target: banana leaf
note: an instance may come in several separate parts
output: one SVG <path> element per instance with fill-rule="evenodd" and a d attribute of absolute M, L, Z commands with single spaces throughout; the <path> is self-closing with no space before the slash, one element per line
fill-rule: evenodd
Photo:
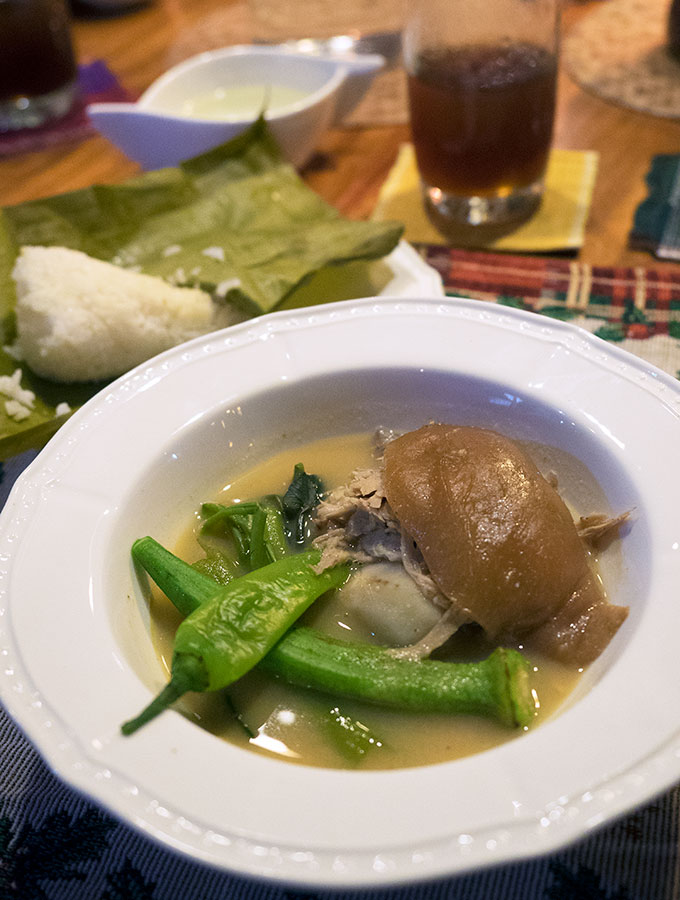
<path fill-rule="evenodd" d="M 56 415 L 56 405 L 65 401 L 74 410 L 104 385 L 98 383 L 59 385 L 42 380 L 4 350 L 15 339 L 15 291 L 11 271 L 22 245 L 63 246 L 181 284 L 195 285 L 218 295 L 253 317 L 277 309 L 362 295 L 352 291 L 353 284 L 366 282 L 365 272 L 356 277 L 361 261 L 380 260 L 396 246 L 404 228 L 399 224 L 347 220 L 305 185 L 293 168 L 285 163 L 263 120 L 259 121 L 237 138 L 177 167 L 148 172 L 119 185 L 100 185 L 0 209 L 0 374 L 11 374 L 18 366 L 23 369 L 22 386 L 36 392 L 35 407 L 30 416 L 19 423 L 7 415 L 0 396 L 0 460 L 45 443 L 65 419 Z"/>

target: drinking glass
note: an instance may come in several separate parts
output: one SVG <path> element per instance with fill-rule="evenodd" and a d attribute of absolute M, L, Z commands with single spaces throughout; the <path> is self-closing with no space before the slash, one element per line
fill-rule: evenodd
<path fill-rule="evenodd" d="M 553 129 L 557 73 L 559 0 L 412 0 L 404 31 L 404 58 L 408 79 L 409 109 L 413 142 L 428 216 L 445 236 L 472 244 L 511 230 L 534 213 L 540 204 Z"/>
<path fill-rule="evenodd" d="M 39 126 L 49 120 L 65 114 L 71 108 L 76 92 L 76 66 L 70 31 L 70 13 L 66 0 L 0 0 L 0 132 Z"/>

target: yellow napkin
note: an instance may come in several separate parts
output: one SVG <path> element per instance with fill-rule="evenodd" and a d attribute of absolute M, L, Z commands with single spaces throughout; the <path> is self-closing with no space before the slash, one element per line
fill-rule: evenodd
<path fill-rule="evenodd" d="M 490 249 L 518 252 L 547 252 L 579 248 L 583 242 L 585 224 L 589 210 L 599 159 L 598 152 L 552 149 L 546 175 L 545 192 L 541 206 L 534 216 L 511 233 L 489 244 Z M 403 222 L 406 228 L 404 236 L 409 242 L 443 244 L 447 242 L 430 222 L 423 207 L 414 151 L 410 143 L 401 147 L 396 161 L 381 190 L 373 217 L 376 221 L 395 220 Z"/>

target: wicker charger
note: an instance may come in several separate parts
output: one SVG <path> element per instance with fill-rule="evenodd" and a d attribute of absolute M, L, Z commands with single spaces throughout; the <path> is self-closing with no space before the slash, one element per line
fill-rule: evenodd
<path fill-rule="evenodd" d="M 670 55 L 666 47 L 670 0 L 609 0 L 575 25 L 566 35 L 563 44 L 563 58 L 570 76 L 582 87 L 595 93 L 605 99 L 636 110 L 667 118 L 680 118 L 680 63 Z"/>

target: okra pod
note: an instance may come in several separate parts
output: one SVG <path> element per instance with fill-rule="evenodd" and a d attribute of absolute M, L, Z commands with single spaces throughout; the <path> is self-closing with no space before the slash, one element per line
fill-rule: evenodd
<path fill-rule="evenodd" d="M 173 554 L 149 535 L 134 541 L 131 552 L 134 561 L 141 566 L 185 617 L 221 590 L 221 586 L 210 577 L 195 570 L 188 564 Z"/>
<path fill-rule="evenodd" d="M 468 663 L 457 663 L 432 660 L 410 661 L 393 657 L 382 647 L 350 643 L 333 638 L 306 627 L 297 627 L 288 632 L 261 661 L 260 667 L 292 684 L 406 711 L 477 715 L 494 718 L 509 726 L 527 726 L 536 711 L 529 683 L 530 662 L 515 649 L 497 648 L 483 661 Z"/>
<path fill-rule="evenodd" d="M 473 663 L 454 663 L 430 660 L 412 662 L 395 658 L 380 647 L 342 642 L 308 628 L 299 627 L 286 633 L 260 660 L 258 666 L 293 684 L 386 706 L 418 712 L 468 713 L 493 717 L 510 726 L 526 726 L 533 718 L 535 707 L 529 684 L 530 662 L 516 650 L 498 648 L 485 660 Z M 198 572 L 148 536 L 136 542 L 133 549 L 135 557 L 182 613 L 189 616 L 222 589 L 207 576 Z M 301 554 L 287 559 L 297 560 L 309 554 Z M 230 584 L 237 584 L 250 576 L 243 576 Z M 266 568 L 251 574 L 266 573 Z"/>

